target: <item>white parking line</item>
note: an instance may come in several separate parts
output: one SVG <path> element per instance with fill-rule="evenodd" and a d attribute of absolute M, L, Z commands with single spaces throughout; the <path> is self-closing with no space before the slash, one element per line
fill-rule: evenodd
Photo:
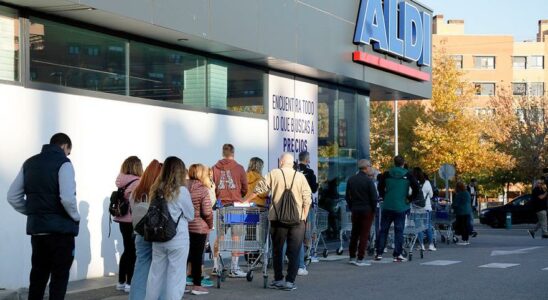
<path fill-rule="evenodd" d="M 545 271 L 548 271 L 548 267 L 541 270 Z"/>
<path fill-rule="evenodd" d="M 462 262 L 462 261 L 443 260 L 435 260 L 429 262 L 421 263 L 421 265 L 438 266 L 445 266 L 455 264 Z"/>
<path fill-rule="evenodd" d="M 519 266 L 519 264 L 507 263 L 492 263 L 488 264 L 479 266 L 481 268 L 494 268 L 503 269 L 512 267 L 517 266 Z"/>

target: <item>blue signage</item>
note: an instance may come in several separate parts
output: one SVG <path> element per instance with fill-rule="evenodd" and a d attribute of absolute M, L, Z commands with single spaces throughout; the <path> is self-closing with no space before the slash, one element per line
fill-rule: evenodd
<path fill-rule="evenodd" d="M 432 49 L 432 16 L 426 12 L 422 12 L 415 6 L 405 1 L 395 0 L 384 0 L 384 6 L 382 0 L 361 0 L 354 38 L 354 43 L 371 45 L 377 51 L 391 54 L 409 61 L 414 61 L 421 66 L 430 66 L 431 62 Z"/>

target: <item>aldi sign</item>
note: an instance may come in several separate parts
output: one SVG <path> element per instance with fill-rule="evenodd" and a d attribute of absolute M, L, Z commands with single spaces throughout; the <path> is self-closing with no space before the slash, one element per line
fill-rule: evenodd
<path fill-rule="evenodd" d="M 406 1 L 396 0 L 361 0 L 353 43 L 360 45 L 371 45 L 375 51 L 395 56 L 407 62 L 416 62 L 418 66 L 430 66 L 432 57 L 432 17 L 430 13 L 421 11 L 414 5 Z M 430 80 L 430 74 L 377 57 L 369 55 L 363 52 L 355 51 L 354 56 L 354 61 L 370 64 L 375 60 L 382 59 L 373 65 L 399 74 L 421 80 Z"/>

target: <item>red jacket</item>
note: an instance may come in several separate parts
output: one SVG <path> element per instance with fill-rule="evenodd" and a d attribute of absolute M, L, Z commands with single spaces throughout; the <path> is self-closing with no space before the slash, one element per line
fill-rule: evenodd
<path fill-rule="evenodd" d="M 229 204 L 238 201 L 242 201 L 243 197 L 247 194 L 247 177 L 244 168 L 232 159 L 221 159 L 213 168 L 213 177 L 216 189 L 216 197 L 221 200 L 223 205 Z"/>

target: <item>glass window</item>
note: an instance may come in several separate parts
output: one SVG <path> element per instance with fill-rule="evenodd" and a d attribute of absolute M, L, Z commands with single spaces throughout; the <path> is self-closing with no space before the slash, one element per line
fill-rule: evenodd
<path fill-rule="evenodd" d="M 47 20 L 31 17 L 30 40 L 30 76 L 32 81 L 47 83 L 90 90 L 126 95 L 125 56 L 126 40 L 99 33 Z"/>
<path fill-rule="evenodd" d="M 544 83 L 542 82 L 531 82 L 533 83 L 529 83 L 529 95 L 534 96 L 543 96 L 544 94 Z"/>
<path fill-rule="evenodd" d="M 476 83 L 475 85 L 476 95 L 483 96 L 491 96 L 495 95 L 495 83 Z"/>
<path fill-rule="evenodd" d="M 456 68 L 458 69 L 462 69 L 463 67 L 463 56 L 461 55 L 451 55 L 451 58 L 454 60 Z"/>
<path fill-rule="evenodd" d="M 543 69 L 544 67 L 544 56 L 532 56 L 528 57 L 528 63 L 527 68 L 530 69 Z"/>
<path fill-rule="evenodd" d="M 512 83 L 512 87 L 513 95 L 517 95 L 521 96 L 526 95 L 526 83 Z"/>
<path fill-rule="evenodd" d="M 264 72 L 260 70 L 239 65 L 216 60 L 208 60 L 207 69 L 208 95 L 208 106 L 212 108 L 222 109 L 234 111 L 261 114 L 265 114 L 263 88 L 264 90 Z"/>
<path fill-rule="evenodd" d="M 520 56 L 514 56 L 512 57 L 513 63 L 513 68 L 516 69 L 525 69 L 526 67 L 526 61 L 527 61 L 526 57 Z"/>
<path fill-rule="evenodd" d="M 134 42 L 130 42 L 130 96 L 181 103 L 199 107 L 206 107 L 206 65 L 204 57 L 140 43 Z"/>
<path fill-rule="evenodd" d="M 495 69 L 495 57 L 493 56 L 475 56 L 474 59 L 474 65 L 476 69 Z"/>
<path fill-rule="evenodd" d="M 19 80 L 19 22 L 18 17 L 15 11 L 0 6 L 0 79 L 3 80 L 15 81 Z"/>

